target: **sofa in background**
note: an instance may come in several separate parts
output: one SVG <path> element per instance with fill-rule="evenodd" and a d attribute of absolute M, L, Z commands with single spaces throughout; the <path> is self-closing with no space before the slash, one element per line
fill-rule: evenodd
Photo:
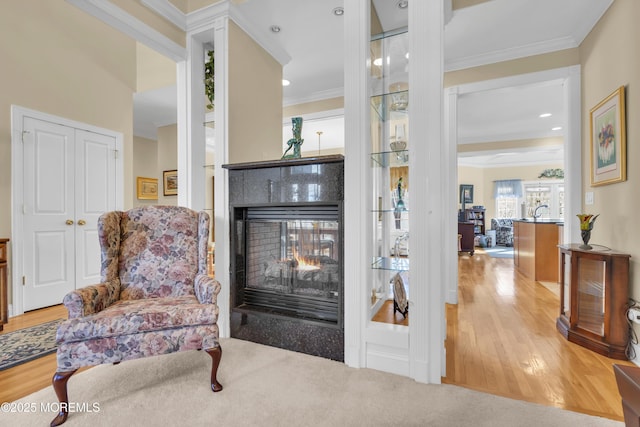
<path fill-rule="evenodd" d="M 491 228 L 496 231 L 496 244 L 504 246 L 513 246 L 513 220 L 510 218 L 500 218 L 496 219 L 494 217 L 491 221 Z"/>

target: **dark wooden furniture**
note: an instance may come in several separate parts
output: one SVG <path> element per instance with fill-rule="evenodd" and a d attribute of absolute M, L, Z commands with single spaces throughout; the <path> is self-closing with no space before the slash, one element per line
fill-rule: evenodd
<path fill-rule="evenodd" d="M 640 368 L 632 366 L 620 365 L 614 364 L 613 367 L 619 392 L 621 396 L 625 425 L 628 427 L 640 427 Z"/>
<path fill-rule="evenodd" d="M 465 209 L 465 221 L 474 223 L 474 235 L 484 235 L 486 230 L 485 223 L 485 208 L 474 208 L 470 209 Z"/>
<path fill-rule="evenodd" d="M 8 322 L 8 299 L 7 264 L 7 242 L 10 240 L 5 238 L 0 238 L 0 331 L 4 330 L 2 326 Z"/>
<path fill-rule="evenodd" d="M 460 244 L 459 251 L 462 252 L 468 252 L 472 257 L 475 249 L 474 244 L 474 239 L 475 235 L 474 230 L 474 222 L 458 222 L 458 233 L 461 237 L 459 243 Z"/>
<path fill-rule="evenodd" d="M 606 249 L 598 250 L 596 245 L 593 250 L 581 250 L 578 244 L 559 245 L 561 254 L 560 279 L 561 288 L 560 307 L 560 314 L 555 325 L 560 333 L 570 341 L 610 358 L 626 360 L 626 348 L 628 340 L 629 326 L 626 317 L 626 306 L 628 299 L 629 273 L 629 255 Z"/>

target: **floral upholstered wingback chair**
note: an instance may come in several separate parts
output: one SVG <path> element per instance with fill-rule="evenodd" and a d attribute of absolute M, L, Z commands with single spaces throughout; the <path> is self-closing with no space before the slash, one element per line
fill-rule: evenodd
<path fill-rule="evenodd" d="M 53 386 L 60 402 L 68 402 L 67 383 L 72 374 L 81 367 L 121 361 L 188 350 L 204 349 L 212 357 L 211 386 L 213 392 L 223 390 L 216 378 L 222 352 L 219 342 L 217 295 L 221 284 L 207 275 L 207 248 L 209 228 L 209 217 L 207 213 L 176 206 L 147 206 L 123 212 L 116 211 L 103 214 L 98 221 L 101 252 L 101 283 L 70 292 L 64 298 L 63 302 L 69 313 L 69 318 L 57 328 L 57 370 L 53 377 Z M 50 425 L 61 425 L 67 418 L 67 405 L 60 405 L 61 411 Z"/>

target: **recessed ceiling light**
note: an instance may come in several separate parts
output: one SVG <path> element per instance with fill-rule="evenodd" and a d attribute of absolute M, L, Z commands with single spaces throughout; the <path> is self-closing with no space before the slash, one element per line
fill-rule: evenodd
<path fill-rule="evenodd" d="M 552 116 L 552 114 L 550 113 L 544 113 L 539 115 L 540 118 L 544 118 Z"/>
<path fill-rule="evenodd" d="M 344 8 L 342 7 L 337 7 L 333 9 L 332 12 L 335 16 L 342 16 L 344 13 Z"/>
<path fill-rule="evenodd" d="M 559 126 L 558 127 L 554 127 L 553 126 L 552 131 L 554 131 L 562 130 L 562 127 Z"/>
<path fill-rule="evenodd" d="M 270 30 L 274 33 L 278 33 L 282 30 L 281 29 L 278 25 L 272 25 L 270 28 Z"/>
<path fill-rule="evenodd" d="M 282 82 L 282 86 L 288 86 L 290 85 L 290 81 L 289 80 L 283 79 Z"/>
<path fill-rule="evenodd" d="M 408 0 L 401 0 L 397 2 L 397 7 L 401 9 L 404 9 L 408 7 Z"/>

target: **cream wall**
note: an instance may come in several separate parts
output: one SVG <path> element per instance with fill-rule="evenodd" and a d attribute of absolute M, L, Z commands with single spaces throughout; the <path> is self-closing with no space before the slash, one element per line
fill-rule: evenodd
<path fill-rule="evenodd" d="M 283 107 L 283 117 L 292 117 L 301 115 L 314 113 L 344 108 L 344 101 L 343 97 L 337 97 L 328 99 L 304 103 L 287 106 Z"/>
<path fill-rule="evenodd" d="M 160 54 L 154 50 L 141 43 L 137 42 L 136 47 L 137 54 L 136 59 L 136 92 L 142 92 L 176 85 L 176 73 L 177 67 L 174 61 Z"/>
<path fill-rule="evenodd" d="M 640 38 L 640 27 L 637 22 L 640 12 L 640 3 L 636 0 L 616 0 L 580 46 L 580 54 L 582 69 L 582 89 L 583 193 L 591 190 L 594 194 L 594 204 L 590 206 L 583 205 L 583 212 L 601 214 L 594 226 L 590 243 L 601 244 L 631 255 L 630 296 L 636 300 L 640 299 L 640 248 L 638 244 L 640 237 L 637 214 L 640 210 L 640 200 L 638 189 L 640 185 L 640 152 L 637 148 L 637 142 L 640 131 L 640 124 L 636 118 L 640 112 L 640 56 L 638 52 L 638 42 Z M 590 187 L 590 160 L 589 141 L 590 135 L 589 110 L 619 87 L 626 85 L 627 164 L 627 181 L 598 187 Z"/>
<path fill-rule="evenodd" d="M 159 194 L 157 203 L 161 205 L 177 205 L 177 196 L 164 196 L 163 185 L 163 171 L 168 170 L 177 170 L 177 125 L 170 125 L 159 127 L 157 132 L 158 138 L 157 142 L 158 146 L 157 150 L 158 154 L 157 159 L 157 175 L 159 179 Z"/>
<path fill-rule="evenodd" d="M 135 176 L 154 178 L 158 178 L 157 171 L 158 143 L 154 140 L 134 136 L 133 141 L 133 160 Z M 141 200 L 136 198 L 132 206 L 136 207 L 148 205 L 155 205 L 158 201 L 150 200 Z M 160 188 L 161 186 L 161 180 L 159 180 Z"/>
<path fill-rule="evenodd" d="M 12 104 L 123 133 L 124 183 L 132 181 L 132 99 L 136 81 L 135 42 L 67 2 L 59 1 L 23 0 L 3 2 L 0 17 L 0 55 L 2 59 L 2 76 L 0 84 L 0 236 L 9 237 L 11 232 L 11 163 L 10 108 Z M 131 206 L 135 195 L 125 183 L 124 206 Z"/>
<path fill-rule="evenodd" d="M 279 159 L 282 155 L 282 66 L 234 23 L 229 20 L 229 63 L 228 67 L 229 137 L 229 159 L 230 163 Z"/>

